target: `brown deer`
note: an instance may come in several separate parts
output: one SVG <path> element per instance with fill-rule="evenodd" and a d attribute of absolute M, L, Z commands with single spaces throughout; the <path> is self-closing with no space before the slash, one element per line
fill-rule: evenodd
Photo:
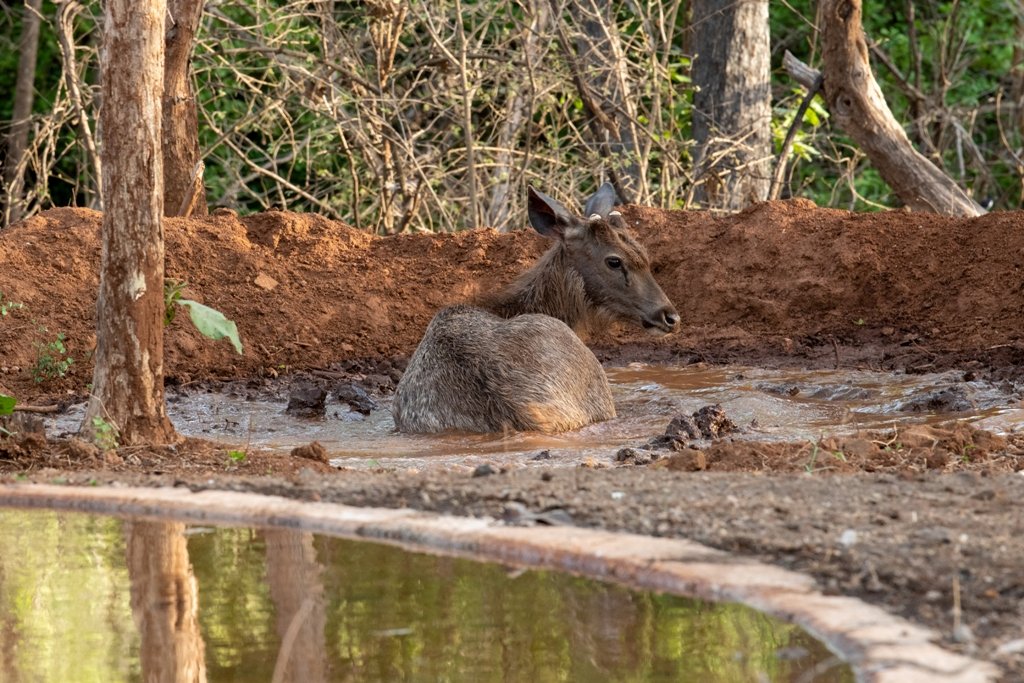
<path fill-rule="evenodd" d="M 616 197 L 613 187 L 606 182 L 585 204 L 586 219 L 572 215 L 560 202 L 530 187 L 527 211 L 532 227 L 556 243 L 527 271 L 502 292 L 480 299 L 477 306 L 457 305 L 443 309 L 434 316 L 397 387 L 392 411 L 398 430 L 412 433 L 538 431 L 551 433 L 570 430 L 616 416 L 606 376 L 598 360 L 577 335 L 614 318 L 636 322 L 655 335 L 673 333 L 679 325 L 679 315 L 652 276 L 648 255 L 628 231 L 620 213 L 612 211 Z"/>

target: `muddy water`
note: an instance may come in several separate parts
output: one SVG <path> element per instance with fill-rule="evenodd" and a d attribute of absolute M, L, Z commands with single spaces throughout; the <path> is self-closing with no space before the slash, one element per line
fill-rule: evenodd
<path fill-rule="evenodd" d="M 795 371 L 736 367 L 633 365 L 607 369 L 619 417 L 572 432 L 553 436 L 535 434 L 414 436 L 395 433 L 388 399 L 378 400 L 379 408 L 366 417 L 331 399 L 324 419 L 300 419 L 285 414 L 286 399 L 245 398 L 223 393 L 194 393 L 168 397 L 171 420 L 182 433 L 225 441 L 234 447 L 250 445 L 285 450 L 318 440 L 337 464 L 352 467 L 474 467 L 482 463 L 513 464 L 577 464 L 584 461 L 610 462 L 620 446 L 641 444 L 654 435 L 661 434 L 675 413 L 689 414 L 703 406 L 718 403 L 743 431 L 734 438 L 793 440 L 816 439 L 824 435 L 890 427 L 913 422 L 939 423 L 967 419 L 996 432 L 1007 432 L 1024 423 L 1024 414 L 1013 388 L 965 380 L 962 373 L 907 375 L 861 371 Z M 52 424 L 54 431 L 75 430 L 82 413 L 73 411 Z"/>
<path fill-rule="evenodd" d="M 336 539 L 289 530 L 213 529 L 166 522 L 132 521 L 70 513 L 0 510 L 0 679 L 54 681 L 174 680 L 164 674 L 189 670 L 211 681 L 583 681 L 853 681 L 851 671 L 804 631 L 738 605 L 715 605 L 648 593 L 544 571 L 517 571 L 472 561 L 411 553 L 387 546 Z"/>

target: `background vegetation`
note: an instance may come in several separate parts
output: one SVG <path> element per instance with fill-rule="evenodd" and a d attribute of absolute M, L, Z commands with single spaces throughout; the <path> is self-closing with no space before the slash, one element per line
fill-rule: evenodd
<path fill-rule="evenodd" d="M 562 198 L 578 197 L 594 189 L 615 164 L 640 164 L 645 181 L 634 200 L 670 209 L 694 206 L 689 135 L 692 96 L 686 2 L 562 0 L 369 0 L 365 2 L 260 0 L 238 3 L 210 0 L 206 5 L 193 61 L 208 202 L 249 212 L 275 207 L 317 212 L 380 233 L 408 230 L 453 230 L 481 225 L 512 229 L 525 224 L 525 186 L 530 183 Z M 863 14 L 875 71 L 891 107 L 917 147 L 984 204 L 999 209 L 1019 209 L 1024 201 L 1024 78 L 1021 47 L 1024 1 L 976 0 L 968 3 L 912 0 L 896 3 L 865 0 Z M 99 1 L 89 0 L 73 19 L 74 66 L 60 55 L 56 4 L 45 1 L 26 180 L 28 212 L 63 205 L 98 206 L 93 163 L 82 142 L 82 125 L 69 94 L 69 82 L 81 84 L 86 121 L 95 132 Z M 820 205 L 865 210 L 898 205 L 886 185 L 818 104 L 805 115 L 789 177 L 789 194 L 808 197 Z M 786 49 L 814 66 L 818 60 L 815 2 L 784 0 L 770 4 L 773 57 L 773 128 L 778 146 L 791 123 L 802 92 L 780 68 Z M 635 148 L 612 160 L 590 123 L 584 96 L 619 87 L 636 133 Z M 10 122 L 23 6 L 0 8 L 0 120 Z M 581 41 L 588 29 L 580 8 L 608 9 L 611 49 L 612 79 L 588 65 Z"/>

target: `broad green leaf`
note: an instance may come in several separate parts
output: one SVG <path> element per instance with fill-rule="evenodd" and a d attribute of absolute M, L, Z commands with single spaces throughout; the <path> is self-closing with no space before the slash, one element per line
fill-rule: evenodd
<path fill-rule="evenodd" d="M 0 394 L 0 415 L 5 415 L 12 414 L 17 401 L 14 397 L 2 394 Z"/>
<path fill-rule="evenodd" d="M 236 324 L 224 316 L 221 312 L 192 300 L 184 299 L 179 299 L 178 303 L 189 308 L 190 318 L 201 333 L 209 338 L 216 340 L 223 338 L 228 338 L 238 354 L 242 355 L 243 351 Z"/>

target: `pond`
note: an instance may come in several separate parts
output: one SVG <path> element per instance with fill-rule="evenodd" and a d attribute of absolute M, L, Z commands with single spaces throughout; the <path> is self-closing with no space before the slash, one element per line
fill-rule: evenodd
<path fill-rule="evenodd" d="M 282 529 L 210 528 L 165 521 L 128 520 L 75 513 L 2 509 L 0 513 L 0 653 L 3 681 L 139 681 L 170 671 L 204 672 L 208 681 L 711 681 L 853 681 L 851 670 L 803 630 L 736 604 L 713 604 L 645 592 L 548 571 L 523 570 Z"/>

